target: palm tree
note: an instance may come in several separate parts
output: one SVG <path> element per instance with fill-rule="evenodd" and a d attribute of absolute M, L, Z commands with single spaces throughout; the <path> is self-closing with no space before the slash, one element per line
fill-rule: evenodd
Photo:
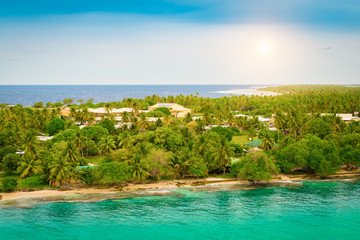
<path fill-rule="evenodd" d="M 60 185 L 65 181 L 68 180 L 75 178 L 75 170 L 72 164 L 65 159 L 67 158 L 62 157 L 60 158 L 56 158 L 52 161 L 51 161 L 49 166 L 50 172 L 50 179 L 53 180 Z"/>
<path fill-rule="evenodd" d="M 133 113 L 136 117 L 139 113 L 139 107 L 137 102 L 135 101 L 133 101 L 132 104 L 132 115 Z"/>
<path fill-rule="evenodd" d="M 95 118 L 93 113 L 89 112 L 87 108 L 83 108 L 85 109 L 82 109 L 81 116 L 81 123 L 85 123 L 89 124 L 94 121 Z"/>
<path fill-rule="evenodd" d="M 203 116 L 203 118 L 205 126 L 207 126 L 211 124 L 212 122 L 212 118 L 208 112 L 205 112 Z"/>
<path fill-rule="evenodd" d="M 214 158 L 218 165 L 219 166 L 223 168 L 223 173 L 225 176 L 225 172 L 227 167 L 230 163 L 231 159 L 230 159 L 232 155 L 233 157 L 234 151 L 234 149 L 230 144 L 225 137 L 222 137 L 215 148 L 214 153 Z"/>
<path fill-rule="evenodd" d="M 129 122 L 130 121 L 129 118 L 129 113 L 125 111 L 121 113 L 121 122 L 125 124 Z"/>
<path fill-rule="evenodd" d="M 67 159 L 71 162 L 74 163 L 78 161 L 79 159 L 79 154 L 78 149 L 75 143 L 76 142 L 70 141 L 68 142 L 67 143 L 66 148 L 65 148 L 63 153 L 63 157 Z"/>
<path fill-rule="evenodd" d="M 75 108 L 73 106 L 72 108 L 71 106 L 70 111 L 69 117 L 75 120 L 78 118 L 78 114 Z"/>
<path fill-rule="evenodd" d="M 120 133 L 117 139 L 118 143 L 117 147 L 120 148 L 120 147 L 123 148 L 127 148 L 131 145 L 131 141 L 129 132 L 127 131 L 126 131 L 121 134 Z"/>
<path fill-rule="evenodd" d="M 188 123 L 192 121 L 192 118 L 191 113 L 188 113 L 185 117 L 184 119 L 185 123 Z"/>
<path fill-rule="evenodd" d="M 20 178 L 23 178 L 32 176 L 33 174 L 37 174 L 41 172 L 42 170 L 41 165 L 41 161 L 39 160 L 37 160 L 29 156 L 25 155 L 21 160 L 19 163 L 19 168 L 18 166 L 17 170 L 20 174 Z"/>
<path fill-rule="evenodd" d="M 169 165 L 174 169 L 174 172 L 175 170 L 174 177 L 172 178 L 176 179 L 179 172 L 180 164 L 181 166 L 181 161 L 178 155 L 175 155 L 171 158 L 170 159 Z"/>
<path fill-rule="evenodd" d="M 141 142 L 136 145 L 136 154 L 142 157 L 142 159 L 145 159 L 149 154 L 152 148 L 149 144 L 146 144 L 142 142 Z"/>
<path fill-rule="evenodd" d="M 142 160 L 141 156 L 137 155 L 137 157 L 136 155 L 133 162 L 132 162 L 134 169 L 133 173 L 133 177 L 138 181 L 146 179 L 149 175 L 149 173 L 147 170 L 148 167 L 146 163 Z"/>
<path fill-rule="evenodd" d="M 105 106 L 105 110 L 107 114 L 111 114 L 109 113 L 112 112 L 112 108 L 113 109 L 111 105 L 109 104 L 111 103 L 106 103 Z"/>
<path fill-rule="evenodd" d="M 83 134 L 79 131 L 77 131 L 75 136 L 74 137 L 74 143 L 78 149 L 80 149 L 82 156 L 83 158 L 84 156 L 83 148 L 84 149 L 86 147 L 87 143 L 86 145 L 86 140 Z"/>
<path fill-rule="evenodd" d="M 42 114 L 43 118 L 45 121 L 49 120 L 50 116 L 49 111 L 47 108 L 43 108 L 42 110 Z"/>
<path fill-rule="evenodd" d="M 204 156 L 204 155 L 208 150 L 208 142 L 206 141 L 206 137 L 204 135 L 200 135 L 197 139 L 197 140 L 194 145 L 194 148 L 195 152 L 202 156 Z"/>
<path fill-rule="evenodd" d="M 23 136 L 22 141 L 22 148 L 24 149 L 25 155 L 27 155 L 32 158 L 36 158 L 38 157 L 39 149 L 38 141 L 34 133 L 30 131 Z"/>
<path fill-rule="evenodd" d="M 333 130 L 336 132 L 341 132 L 342 127 L 343 123 L 342 119 L 339 117 L 335 115 L 333 119 Z"/>
<path fill-rule="evenodd" d="M 99 141 L 98 146 L 100 153 L 105 153 L 106 155 L 113 151 L 116 147 L 115 146 L 115 142 L 112 136 L 105 136 Z"/>
<path fill-rule="evenodd" d="M 138 125 L 139 129 L 144 130 L 148 128 L 149 126 L 149 122 L 147 121 L 145 113 L 143 113 L 143 112 L 139 114 L 139 120 L 140 118 Z"/>
<path fill-rule="evenodd" d="M 195 131 L 198 133 L 203 133 L 205 128 L 204 123 L 205 122 L 200 119 L 197 119 L 195 120 L 197 124 Z"/>
<path fill-rule="evenodd" d="M 286 120 L 284 116 L 281 112 L 282 111 L 277 110 L 275 113 L 274 117 L 274 121 L 276 128 L 277 126 L 278 132 L 278 141 L 279 139 L 279 133 L 280 129 L 284 134 L 284 129 L 286 125 Z"/>
<path fill-rule="evenodd" d="M 291 109 L 287 115 L 288 121 L 291 128 L 295 135 L 295 142 L 297 138 L 297 135 L 299 132 L 301 136 L 301 134 L 304 121 L 303 117 L 300 112 L 299 113 L 296 109 Z"/>
<path fill-rule="evenodd" d="M 271 132 L 268 130 L 266 130 L 262 132 L 261 135 L 262 140 L 261 144 L 261 148 L 265 150 L 265 151 L 270 150 L 272 149 L 274 144 L 274 140 L 271 135 Z"/>
<path fill-rule="evenodd" d="M 290 127 L 294 133 L 295 137 L 295 142 L 297 138 L 297 133 L 299 126 L 299 121 L 296 110 L 290 110 L 287 115 L 288 120 Z"/>

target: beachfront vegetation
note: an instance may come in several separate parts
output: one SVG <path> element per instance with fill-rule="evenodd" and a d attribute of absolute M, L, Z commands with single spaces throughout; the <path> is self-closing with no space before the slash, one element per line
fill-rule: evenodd
<path fill-rule="evenodd" d="M 149 180 L 156 181 L 191 177 L 198 178 L 219 174 L 230 174 L 241 179 L 247 179 L 252 181 L 269 180 L 272 175 L 282 172 L 288 174 L 299 172 L 325 177 L 334 173 L 342 167 L 350 170 L 358 168 L 360 164 L 360 121 L 345 122 L 335 113 L 350 113 L 356 116 L 360 109 L 360 88 L 356 87 L 301 87 L 297 90 L 291 86 L 276 89 L 292 93 L 276 96 L 235 96 L 212 99 L 189 95 L 161 97 L 155 95 L 141 99 L 125 99 L 120 102 L 100 103 L 94 104 L 92 99 L 88 101 L 79 100 L 77 105 L 73 99 L 66 99 L 61 103 L 38 103 L 31 107 L 2 105 L 0 112 L 0 167 L 5 172 L 1 175 L 18 180 L 17 189 L 33 184 L 34 190 L 48 183 L 57 186 L 67 183 L 77 183 L 109 185 L 130 181 L 137 182 Z M 201 118 L 193 119 L 190 114 L 181 119 L 172 117 L 168 109 L 160 108 L 148 113 L 139 113 L 140 109 L 145 109 L 158 102 L 176 102 L 194 110 L 193 114 Z M 110 113 L 110 109 L 125 107 L 134 109 L 131 113 L 123 112 L 119 124 Z M 104 107 L 107 111 L 100 121 L 95 121 L 95 116 L 87 108 Z M 261 139 L 260 153 L 243 144 L 256 139 Z M 270 131 L 268 124 L 258 120 L 260 116 L 272 118 L 276 131 Z M 53 137 L 50 141 L 39 141 L 37 137 L 42 133 Z M 2 190 L 10 191 L 8 178 L 3 178 Z M 68 106 L 70 110 L 68 115 L 62 113 L 63 106 Z M 146 117 L 162 117 L 150 123 Z M 31 179 L 25 185 L 19 184 L 26 179 Z M 80 129 L 79 125 L 87 125 Z"/>

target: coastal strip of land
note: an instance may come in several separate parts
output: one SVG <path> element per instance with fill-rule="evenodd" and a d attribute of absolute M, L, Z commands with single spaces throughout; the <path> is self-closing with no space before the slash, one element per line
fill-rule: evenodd
<path fill-rule="evenodd" d="M 238 89 L 234 90 L 218 91 L 217 92 L 217 93 L 234 94 L 238 95 L 242 95 L 251 96 L 251 95 L 258 96 L 276 96 L 284 94 L 282 93 L 284 92 L 279 92 L 271 91 L 256 89 Z"/>
<path fill-rule="evenodd" d="M 239 190 L 248 190 L 265 187 L 274 186 L 302 186 L 301 182 L 306 181 L 351 181 L 356 182 L 360 177 L 360 169 L 352 171 L 342 170 L 333 175 L 324 179 L 315 176 L 302 174 L 294 175 L 278 175 L 268 182 L 259 182 L 255 184 L 245 180 L 231 179 L 216 177 L 201 179 L 192 179 L 168 181 L 162 181 L 146 183 L 127 183 L 119 187 L 99 188 L 92 187 L 86 188 L 75 188 L 66 190 L 62 189 L 54 189 L 26 192 L 21 192 L 1 193 L 2 200 L 0 200 L 0 207 L 7 207 L 11 206 L 22 207 L 30 207 L 39 202 L 54 202 L 58 201 L 77 202 L 94 202 L 109 199 L 115 199 L 144 196 L 155 196 L 178 195 L 175 189 L 188 189 L 192 191 L 205 191 L 209 192 Z"/>

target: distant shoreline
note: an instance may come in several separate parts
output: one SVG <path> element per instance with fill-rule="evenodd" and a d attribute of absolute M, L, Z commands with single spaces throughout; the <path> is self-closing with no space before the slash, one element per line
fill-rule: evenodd
<path fill-rule="evenodd" d="M 146 196 L 156 196 L 179 195 L 175 190 L 186 189 L 193 191 L 205 191 L 209 192 L 241 190 L 249 190 L 266 187 L 279 186 L 296 186 L 301 187 L 303 181 L 357 181 L 360 177 L 360 169 L 352 171 L 347 171 L 343 170 L 325 179 L 321 179 L 315 176 L 303 174 L 295 175 L 285 175 L 281 174 L 276 176 L 268 182 L 263 181 L 258 184 L 253 184 L 245 180 L 217 178 L 194 179 L 190 179 L 167 181 L 162 181 L 150 183 L 141 183 L 137 184 L 133 183 L 124 184 L 124 187 L 98 188 L 92 187 L 67 190 L 56 189 L 24 192 L 0 193 L 2 200 L 0 200 L 0 207 L 30 207 L 37 203 L 56 202 L 62 201 L 67 202 L 96 202 L 109 199 L 116 199 Z"/>
<path fill-rule="evenodd" d="M 208 85 L 2 85 L 0 88 L 0 103 L 14 105 L 20 104 L 24 106 L 31 106 L 37 102 L 41 102 L 45 103 L 49 102 L 53 103 L 60 102 L 67 98 L 76 100 L 80 99 L 87 100 L 93 98 L 95 104 L 102 102 L 119 102 L 126 98 L 131 98 L 142 99 L 149 96 L 157 95 L 163 97 L 182 95 L 196 95 L 200 97 L 219 98 L 226 96 L 230 96 L 230 93 L 220 93 L 223 91 L 231 91 L 231 89 L 256 89 L 266 86 L 264 85 L 249 84 L 225 85 L 213 85 Z"/>
<path fill-rule="evenodd" d="M 270 91 L 266 91 L 257 89 L 239 89 L 237 90 L 231 90 L 221 91 L 217 91 L 217 93 L 232 94 L 242 95 L 251 96 L 251 95 L 258 96 L 276 96 L 284 94 L 282 93 Z"/>

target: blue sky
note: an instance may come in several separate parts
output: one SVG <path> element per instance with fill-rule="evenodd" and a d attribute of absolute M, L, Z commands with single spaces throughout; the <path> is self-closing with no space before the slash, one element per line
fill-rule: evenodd
<path fill-rule="evenodd" d="M 94 1 L 90 0 L 49 0 L 35 1 L 14 0 L 0 2 L 0 84 L 226 84 L 244 84 L 248 83 L 269 84 L 308 83 L 360 83 L 360 70 L 357 66 L 360 60 L 360 1 L 356 0 L 337 1 L 333 0 L 146 0 L 117 1 L 113 0 Z"/>

